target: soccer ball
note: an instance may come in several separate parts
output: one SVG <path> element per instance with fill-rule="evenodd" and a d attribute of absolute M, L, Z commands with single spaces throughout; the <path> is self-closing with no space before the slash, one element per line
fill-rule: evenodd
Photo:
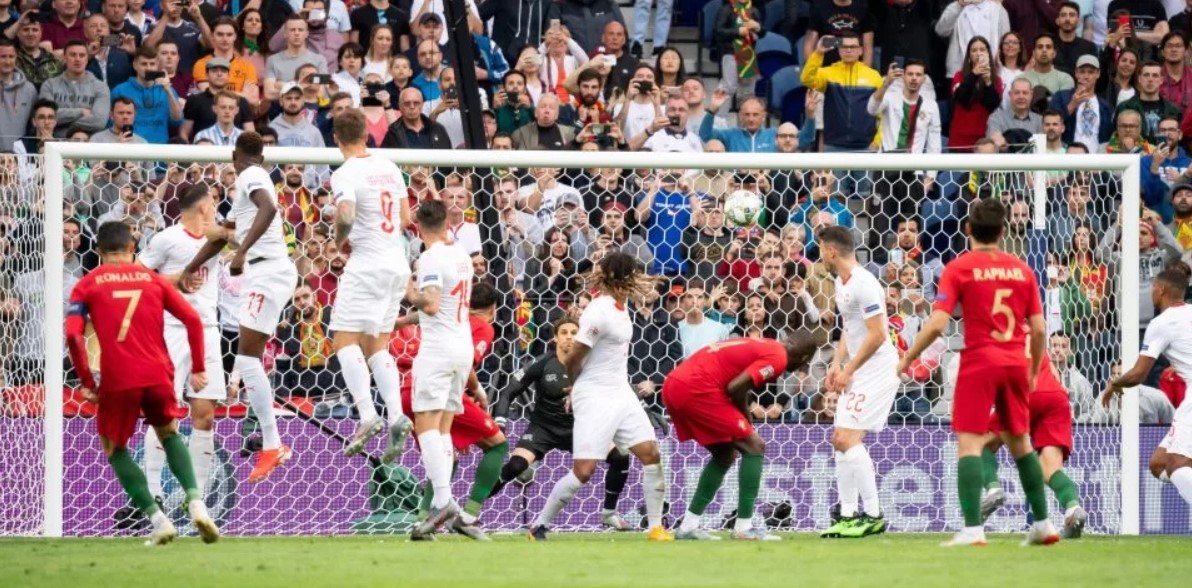
<path fill-rule="evenodd" d="M 762 202 L 757 194 L 744 190 L 738 190 L 730 195 L 725 204 L 725 211 L 726 219 L 730 225 L 737 227 L 749 227 L 755 224 L 762 209 Z"/>

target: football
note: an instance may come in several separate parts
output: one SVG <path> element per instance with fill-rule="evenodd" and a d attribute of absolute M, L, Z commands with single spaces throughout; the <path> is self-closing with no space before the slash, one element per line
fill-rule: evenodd
<path fill-rule="evenodd" d="M 761 200 L 757 194 L 746 190 L 738 190 L 730 195 L 725 203 L 725 211 L 726 219 L 731 226 L 738 227 L 749 227 L 755 224 L 761 211 L 762 205 Z"/>

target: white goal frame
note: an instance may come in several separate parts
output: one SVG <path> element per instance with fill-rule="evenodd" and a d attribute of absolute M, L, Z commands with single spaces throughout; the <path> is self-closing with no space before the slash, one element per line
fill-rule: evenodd
<path fill-rule="evenodd" d="M 927 169 L 967 172 L 975 169 L 1006 172 L 1035 171 L 1036 177 L 1033 207 L 1036 228 L 1045 229 L 1046 197 L 1045 172 L 1057 170 L 1122 172 L 1121 266 L 1118 274 L 1122 360 L 1124 366 L 1133 365 L 1139 351 L 1139 250 L 1140 156 L 1123 154 L 1049 155 L 1036 148 L 1037 154 L 973 154 L 801 153 L 797 154 L 586 152 L 373 149 L 374 153 L 403 166 L 414 165 L 445 167 L 538 167 L 583 168 L 587 167 L 709 169 L 808 169 L 913 171 Z M 51 142 L 45 144 L 45 301 L 44 330 L 46 357 L 44 420 L 45 449 L 43 537 L 62 537 L 63 531 L 64 420 L 61 396 L 65 376 L 60 355 L 63 345 L 63 248 L 60 236 L 63 230 L 62 206 L 64 194 L 63 161 L 68 159 L 142 161 L 182 161 L 206 163 L 230 163 L 231 148 L 210 146 L 145 145 Z M 1137 535 L 1140 531 L 1140 501 L 1139 410 L 1137 389 L 1126 390 L 1121 411 L 1121 535 Z M 266 163 L 340 164 L 344 159 L 336 148 L 266 147 L 264 154 Z"/>

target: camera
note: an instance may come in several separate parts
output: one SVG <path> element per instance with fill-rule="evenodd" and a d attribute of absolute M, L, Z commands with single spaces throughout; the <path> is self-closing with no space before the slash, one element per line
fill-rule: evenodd
<path fill-rule="evenodd" d="M 166 73 L 162 71 L 148 71 L 144 74 L 147 81 L 154 81 L 166 77 Z"/>
<path fill-rule="evenodd" d="M 674 126 L 676 127 L 681 125 L 681 120 L 679 116 L 669 116 L 668 119 L 670 126 Z"/>
<path fill-rule="evenodd" d="M 121 44 L 122 40 L 121 35 L 117 34 L 110 34 L 104 36 L 101 41 L 102 46 L 109 48 L 117 47 Z"/>
<path fill-rule="evenodd" d="M 601 136 L 607 134 L 608 130 L 607 125 L 599 123 L 595 123 L 591 125 L 591 131 L 594 135 Z"/>
<path fill-rule="evenodd" d="M 384 85 L 379 83 L 369 83 L 365 85 L 365 88 L 368 92 L 370 96 L 374 96 L 378 93 L 384 90 Z"/>
<path fill-rule="evenodd" d="M 444 91 L 444 98 L 448 100 L 457 100 L 459 99 L 457 86 L 453 85 L 447 87 Z"/>
<path fill-rule="evenodd" d="M 823 45 L 825 49 L 830 50 L 838 49 L 840 45 L 841 41 L 839 37 L 834 37 L 828 36 L 823 41 Z"/>
<path fill-rule="evenodd" d="M 326 15 L 324 11 L 320 9 L 314 9 L 309 12 L 308 20 L 315 21 L 321 21 L 326 19 Z"/>
<path fill-rule="evenodd" d="M 637 87 L 641 93 L 648 93 L 652 92 L 654 86 L 652 81 L 647 80 L 642 80 L 637 82 Z"/>
<path fill-rule="evenodd" d="M 307 79 L 309 83 L 321 85 L 329 85 L 331 82 L 331 76 L 328 74 L 311 74 Z"/>
<path fill-rule="evenodd" d="M 520 98 L 520 93 L 516 91 L 506 91 L 506 97 L 507 103 L 513 106 L 518 106 Z"/>

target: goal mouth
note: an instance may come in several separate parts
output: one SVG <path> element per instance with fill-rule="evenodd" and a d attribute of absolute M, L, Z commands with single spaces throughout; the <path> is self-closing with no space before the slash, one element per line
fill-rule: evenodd
<path fill-rule="evenodd" d="M 479 376 L 494 395 L 551 348 L 552 325 L 584 300 L 582 287 L 567 281 L 583 272 L 598 236 L 578 244 L 605 214 L 620 213 L 627 228 L 609 240 L 667 278 L 653 309 L 680 317 L 699 286 L 707 297 L 729 279 L 736 307 L 712 305 L 703 320 L 731 320 L 736 334 L 773 336 L 766 270 L 766 229 L 800 247 L 782 245 L 784 288 L 806 290 L 815 305 L 831 298 L 814 287 L 815 215 L 849 213 L 863 263 L 882 272 L 915 269 L 888 304 L 913 319 L 926 303 L 928 264 L 963 250 L 962 219 L 957 212 L 971 186 L 976 197 L 995 195 L 1026 203 L 1021 248 L 1046 289 L 1048 266 L 1077 266 L 1047 261 L 1068 187 L 1091 174 L 1099 178 L 1088 204 L 1112 221 L 1118 210 L 1102 187 L 1122 200 L 1120 230 L 1100 291 L 1107 306 L 1087 306 L 1101 331 L 1071 333 L 1072 355 L 1095 389 L 1112 359 L 1132 364 L 1139 348 L 1140 212 L 1140 159 L 1134 155 L 823 153 L 794 154 L 377 150 L 369 151 L 397 163 L 408 175 L 421 168 L 440 196 L 459 180 L 467 193 L 464 223 L 476 223 L 481 265 L 506 298 L 498 308 L 496 349 Z M 308 346 L 322 328 L 302 332 L 295 347 L 280 346 L 273 369 L 288 415 L 280 419 L 281 436 L 298 451 L 293 461 L 263 485 L 245 484 L 250 464 L 242 403 L 222 409 L 215 428 L 217 446 L 207 502 L 228 535 L 402 533 L 416 512 L 421 468 L 412 445 L 392 467 L 366 457 L 344 458 L 339 437 L 350 437 L 358 422 L 337 381 L 306 375 L 319 346 Z M 0 450 L 0 466 L 17 473 L 0 490 L 12 516 L 0 523 L 0 534 L 91 536 L 129 534 L 130 517 L 113 519 L 128 502 L 96 451 L 90 419 L 73 396 L 72 376 L 50 350 L 63 348 L 64 301 L 75 259 L 65 259 L 65 219 L 49 212 L 40 220 L 43 239 L 20 253 L 42 256 L 37 285 L 42 350 L 22 375 L 37 381 L 21 387 L 5 381 L 0 437 L 10 443 L 38 439 L 25 450 Z M 892 531 L 941 531 L 956 526 L 959 514 L 953 492 L 955 448 L 949 428 L 945 381 L 962 335 L 954 328 L 935 366 L 925 366 L 921 383 L 912 374 L 893 407 L 886 428 L 869 439 Z M 769 450 L 759 510 L 777 514 L 773 527 L 815 531 L 827 525 L 836 496 L 832 480 L 831 411 L 821 385 L 813 374 L 781 379 L 752 417 Z M 1125 394 L 1114 424 L 1078 422 L 1069 467 L 1092 514 L 1088 530 L 1105 533 L 1171 532 L 1180 522 L 1168 516 L 1141 463 L 1162 433 L 1139 425 L 1139 393 Z M 76 174 L 80 162 L 136 163 L 155 177 L 183 162 L 205 182 L 208 164 L 215 173 L 211 188 L 217 193 L 231 148 L 50 142 L 42 156 L 23 161 L 38 174 L 25 187 L 45 185 L 44 211 L 64 210 L 92 195 L 111 206 L 122 198 L 118 183 Z M 641 328 L 649 351 L 630 366 L 655 372 L 631 382 L 657 425 L 670 478 L 671 513 L 679 513 L 690 499 L 707 453 L 692 443 L 677 442 L 659 397 L 665 366 L 682 360 L 684 338 L 678 330 L 651 329 L 647 320 Z M 553 481 L 570 467 L 570 455 L 551 450 L 530 485 L 512 483 L 486 502 L 481 519 L 490 530 L 520 530 L 540 508 Z M 771 185 L 774 200 L 758 193 L 765 209 L 752 225 L 730 230 L 727 242 L 670 224 L 682 217 L 714 214 L 734 189 L 750 179 Z M 326 168 L 344 161 L 337 149 L 266 147 L 265 164 L 285 192 L 285 165 L 305 165 L 291 202 L 320 201 Z M 598 479 L 582 491 L 560 519 L 559 529 L 601 530 L 604 490 Z M 664 186 L 667 208 L 641 208 L 667 217 L 656 223 L 639 219 L 639 208 L 652 183 L 673 174 L 698 196 Z M 320 232 L 323 210 L 308 202 L 291 226 L 294 260 L 305 259 L 309 239 L 297 226 Z M 532 411 L 528 393 L 512 403 L 507 436 L 511 446 L 525 436 Z M 705 525 L 716 526 L 732 511 L 737 487 L 731 481 L 705 515 Z M 316 298 L 330 294 L 333 259 L 310 259 L 319 279 L 304 280 Z M 463 453 L 453 492 L 466 498 L 481 451 Z M 642 494 L 633 473 L 618 508 L 634 526 Z M 564 233 L 570 269 L 553 270 L 548 232 Z M 990 522 L 991 529 L 1018 529 L 1024 510 L 1013 502 Z M 495 182 L 511 174 L 516 180 L 512 212 L 499 210 Z M 742 243 L 722 274 L 689 252 L 724 255 L 735 239 Z M 539 169 L 558 170 L 554 181 L 576 189 L 534 194 Z M 897 246 L 906 202 L 919 232 L 911 248 Z M 505 215 L 538 223 L 534 236 L 509 234 Z M 614 170 L 622 188 L 606 197 L 595 169 Z M 167 478 L 163 487 L 170 516 L 180 515 L 178 490 Z M 816 193 L 814 170 L 834 170 L 826 198 Z M 778 298 L 801 308 L 800 295 L 785 291 Z M 579 210 L 584 218 L 558 219 L 557 210 Z M 385 451 L 380 438 L 366 449 L 374 458 Z M 750 323 L 751 302 L 768 314 Z M 1080 275 L 1081 288 L 1093 288 L 1097 279 Z M 1107 226 L 1094 232 L 1098 242 L 1110 234 Z M 672 248 L 685 252 L 676 270 Z"/>

